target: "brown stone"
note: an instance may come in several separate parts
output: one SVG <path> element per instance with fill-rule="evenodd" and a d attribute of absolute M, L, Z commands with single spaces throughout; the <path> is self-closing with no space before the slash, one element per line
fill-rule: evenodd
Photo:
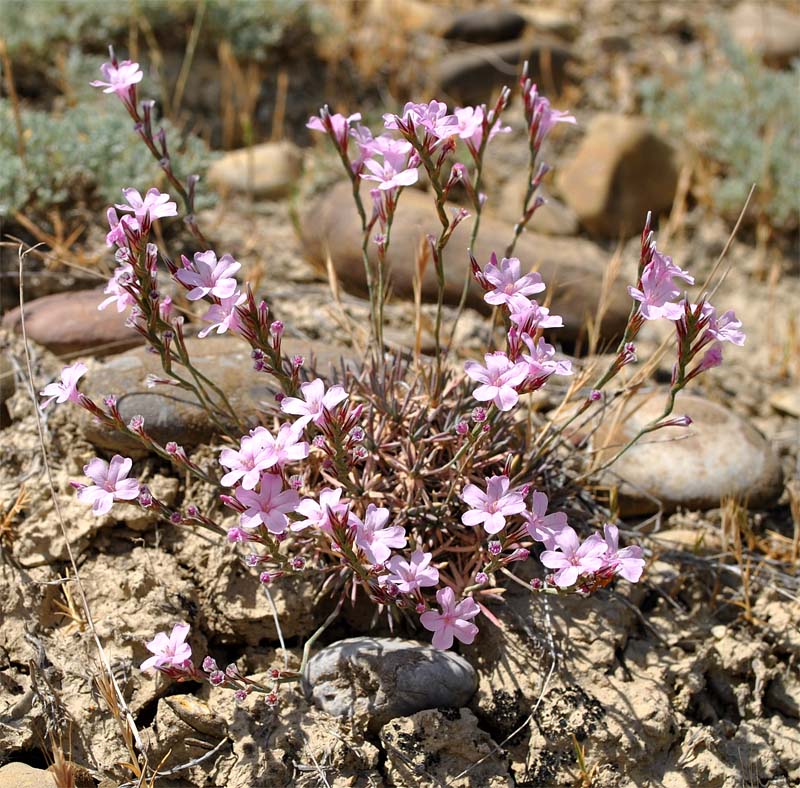
<path fill-rule="evenodd" d="M 693 420 L 689 428 L 669 427 L 645 435 L 614 464 L 607 475 L 607 482 L 619 485 L 620 512 L 625 516 L 657 511 L 659 501 L 667 512 L 680 508 L 704 510 L 718 507 L 723 496 L 734 496 L 754 508 L 766 508 L 774 504 L 781 495 L 783 483 L 780 461 L 763 435 L 748 422 L 723 406 L 697 396 L 682 394 L 677 398 L 673 416 L 686 414 Z M 660 417 L 665 403 L 665 390 L 635 395 L 625 406 L 620 419 L 609 413 L 595 434 L 594 445 L 600 462 L 609 459 L 645 425 Z"/>
<path fill-rule="evenodd" d="M 611 238 L 628 237 L 641 232 L 648 210 L 656 216 L 671 209 L 677 187 L 678 171 L 673 147 L 658 135 L 645 119 L 604 113 L 595 116 L 573 159 L 559 170 L 557 184 L 562 198 L 574 210 L 583 226 L 596 235 Z"/>
<path fill-rule="evenodd" d="M 127 422 L 135 415 L 143 415 L 145 429 L 159 444 L 174 441 L 187 448 L 209 441 L 219 430 L 193 393 L 177 387 L 161 385 L 148 389 L 144 381 L 148 374 L 163 375 L 159 357 L 142 349 L 137 349 L 111 359 L 87 375 L 81 390 L 100 405 L 107 395 L 115 395 L 121 416 Z M 271 375 L 254 371 L 248 343 L 234 337 L 225 336 L 216 338 L 187 339 L 187 348 L 196 368 L 216 383 L 225 393 L 234 409 L 246 424 L 252 426 L 258 421 L 258 413 L 273 404 L 277 387 Z M 85 437 L 97 447 L 117 452 L 142 453 L 141 443 L 99 424 L 86 411 L 80 410 Z M 313 350 L 317 368 L 323 375 L 349 351 L 332 344 L 325 346 L 284 338 L 283 350 L 290 355 L 301 354 L 310 363 Z"/>
<path fill-rule="evenodd" d="M 134 330 L 124 325 L 128 312 L 119 313 L 113 304 L 101 311 L 96 307 L 106 298 L 101 289 L 57 293 L 33 300 L 25 305 L 25 324 L 28 337 L 57 355 L 62 356 L 81 353 L 102 356 L 118 353 L 144 343 L 142 337 Z M 20 310 L 18 306 L 5 315 L 2 322 L 3 327 L 18 334 L 22 332 Z"/>
<path fill-rule="evenodd" d="M 538 270 L 548 286 L 547 294 L 552 295 L 552 310 L 564 317 L 565 328 L 558 331 L 558 336 L 566 340 L 575 338 L 585 325 L 587 318 L 595 314 L 603 276 L 609 255 L 592 242 L 581 239 L 558 238 L 526 233 L 519 240 L 514 254 L 522 261 L 524 268 Z M 310 260 L 323 270 L 329 253 L 343 289 L 361 295 L 366 291 L 366 280 L 361 255 L 361 233 L 359 220 L 351 198 L 349 184 L 343 183 L 336 186 L 313 205 L 303 223 L 305 251 Z M 427 234 L 437 232 L 438 224 L 431 196 L 412 190 L 407 190 L 402 194 L 393 225 L 388 259 L 391 270 L 391 290 L 393 297 L 413 299 L 413 278 L 417 253 Z M 446 303 L 458 304 L 469 263 L 467 251 L 472 223 L 467 219 L 457 227 L 445 253 Z M 475 250 L 476 258 L 484 265 L 494 250 L 501 256 L 512 236 L 513 225 L 487 215 L 482 218 L 480 232 Z M 609 337 L 618 334 L 624 326 L 630 306 L 624 288 L 621 284 L 611 290 L 610 301 L 602 323 L 603 335 Z M 437 279 L 433 265 L 429 263 L 425 269 L 422 285 L 423 301 L 434 302 L 437 296 Z M 471 280 L 467 305 L 488 314 L 490 309 L 483 299 L 483 291 Z M 370 254 L 375 255 L 374 244 L 370 245 Z"/>
<path fill-rule="evenodd" d="M 579 223 L 577 215 L 572 208 L 540 189 L 537 194 L 545 199 L 546 203 L 537 209 L 526 227 L 529 232 L 552 236 L 561 236 L 572 237 L 577 235 L 579 231 Z M 498 202 L 498 216 L 512 224 L 518 221 L 527 187 L 524 179 L 515 178 L 509 181 L 502 190 Z"/>
<path fill-rule="evenodd" d="M 274 199 L 285 197 L 293 189 L 302 170 L 302 153 L 299 148 L 289 141 L 269 142 L 225 153 L 210 166 L 208 173 L 208 182 L 222 194 L 235 193 L 265 199 Z"/>
<path fill-rule="evenodd" d="M 750 0 L 739 4 L 730 13 L 728 19 L 731 34 L 736 42 L 746 50 L 756 53 L 768 64 L 778 67 L 785 67 L 800 54 L 800 14 L 763 0 L 756 2 Z"/>
<path fill-rule="evenodd" d="M 57 783 L 53 774 L 49 771 L 36 768 L 20 762 L 12 762 L 0 767 L 0 788 L 56 788 Z"/>

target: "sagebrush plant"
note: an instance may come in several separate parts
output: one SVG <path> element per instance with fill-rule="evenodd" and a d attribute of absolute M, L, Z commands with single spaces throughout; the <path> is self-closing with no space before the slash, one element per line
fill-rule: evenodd
<path fill-rule="evenodd" d="M 796 228 L 800 202 L 800 139 L 796 132 L 796 121 L 800 114 L 800 61 L 796 61 L 789 70 L 781 71 L 766 67 L 755 54 L 745 52 L 723 32 L 719 34 L 724 69 L 714 70 L 702 63 L 683 70 L 680 80 L 665 85 L 659 77 L 643 80 L 640 87 L 645 112 L 666 125 L 675 137 L 687 140 L 707 164 L 715 178 L 712 197 L 715 209 L 734 217 L 746 200 L 753 184 L 758 184 L 754 199 L 759 212 L 775 227 Z"/>
<path fill-rule="evenodd" d="M 25 0 L 0 0 L 0 12 L 6 24 L 3 33 L 11 56 L 19 62 L 29 62 L 40 66 L 51 64 L 62 48 L 80 45 L 83 49 L 95 52 L 102 51 L 107 41 L 124 37 L 134 30 L 147 30 L 142 20 L 146 21 L 153 35 L 184 43 L 198 14 L 198 4 L 192 0 L 140 0 L 134 4 L 102 5 L 93 0 L 50 0 L 47 4 Z M 258 61 L 268 61 L 278 46 L 294 47 L 308 36 L 308 31 L 328 24 L 326 10 L 310 0 L 244 0 L 235 4 L 222 0 L 207 0 L 203 3 L 202 18 L 204 38 L 209 41 L 228 40 L 237 55 Z"/>
<path fill-rule="evenodd" d="M 159 172 L 156 164 L 145 167 L 127 118 L 121 112 L 104 110 L 89 111 L 83 106 L 70 108 L 59 114 L 35 110 L 21 110 L 21 126 L 25 130 L 24 155 L 20 156 L 12 107 L 9 101 L 0 99 L 0 219 L 13 217 L 17 211 L 36 221 L 42 220 L 54 209 L 62 209 L 69 213 L 86 213 L 106 204 L 118 194 L 120 183 L 150 184 Z M 205 143 L 190 135 L 181 136 L 166 120 L 163 125 L 173 144 L 193 171 L 204 173 L 211 159 Z"/>
<path fill-rule="evenodd" d="M 688 417 L 672 415 L 676 395 L 693 377 L 720 363 L 722 342 L 745 342 L 733 311 L 719 315 L 704 295 L 682 298 L 676 279 L 690 285 L 695 281 L 658 250 L 648 222 L 643 231 L 637 282 L 628 288 L 632 301 L 629 320 L 611 364 L 592 385 L 578 389 L 573 415 L 531 437 L 520 403 L 554 376 L 571 375 L 571 366 L 542 335 L 564 322 L 532 297 L 547 289 L 540 276 L 512 255 L 516 241 L 542 202 L 535 192 L 547 168 L 538 162 L 541 145 L 556 124 L 577 122 L 540 96 L 524 70 L 520 80 L 530 151 L 529 185 L 504 257 L 493 257 L 483 266 L 463 249 L 448 248 L 455 226 L 471 219 L 473 244 L 486 198 L 481 189 L 484 154 L 494 136 L 507 130 L 501 119 L 511 92 L 505 88 L 493 107 L 447 108 L 442 102 L 408 103 L 400 114 L 386 113 L 382 134 L 362 126 L 358 112 L 347 117 L 322 109 L 307 125 L 328 138 L 341 159 L 362 224 L 362 247 L 372 308 L 372 352 L 361 368 L 347 368 L 337 383 L 310 375 L 303 358 L 282 353 L 283 324 L 235 277 L 241 265 L 228 254 L 209 249 L 174 261 L 152 241 L 153 222 L 179 214 L 178 203 L 157 190 L 122 189 L 125 201 L 108 209 L 108 242 L 119 264 L 100 309 L 115 305 L 160 357 L 164 376 L 149 379 L 152 386 L 178 386 L 194 393 L 226 442 L 216 464 L 195 460 L 175 442 L 156 443 L 140 415 L 124 423 L 113 396 L 98 404 L 77 390 L 87 366 L 77 362 L 43 390 L 44 404 L 70 401 L 185 471 L 217 487 L 220 502 L 238 514 L 238 525 L 226 530 L 195 504 L 173 510 L 135 479 L 130 457 L 94 458 L 84 469 L 92 483 L 74 482 L 79 497 L 101 516 L 117 502 L 145 506 L 176 526 L 205 527 L 241 548 L 241 559 L 267 585 L 287 575 L 302 576 L 338 600 L 328 625 L 346 600 L 363 595 L 391 621 L 431 632 L 435 648 L 472 643 L 483 625 L 497 620 L 489 605 L 502 599 L 506 579 L 522 582 L 513 571 L 531 559 L 544 569 L 527 584 L 532 593 L 588 595 L 620 578 L 637 583 L 645 563 L 639 546 L 620 546 L 618 528 L 611 522 L 582 539 L 563 511 L 548 512 L 548 495 L 539 486 L 559 435 L 570 424 L 619 394 L 604 391 L 623 366 L 636 362 L 635 338 L 647 320 L 667 320 L 675 325 L 677 351 L 672 379 L 662 415 L 637 434 L 690 424 Z M 402 191 L 417 180 L 421 166 L 428 173 L 441 232 L 430 236 L 428 253 L 440 279 L 434 360 L 388 358 L 382 342 L 382 313 L 390 276 L 386 261 L 394 216 L 402 207 Z M 193 301 L 206 301 L 204 337 L 211 331 L 234 334 L 250 346 L 254 367 L 280 387 L 273 407 L 249 432 L 244 422 L 256 414 L 236 413 L 219 386 L 193 366 L 184 336 L 184 320 L 158 288 L 165 271 Z M 466 276 L 474 276 L 505 326 L 505 344 L 460 367 L 447 361 L 451 352 L 443 324 L 444 254 L 463 256 Z M 141 665 L 178 680 L 195 679 L 234 690 L 239 700 L 256 691 L 276 705 L 280 683 L 298 680 L 320 629 L 308 639 L 299 672 L 276 666 L 265 683 L 244 675 L 234 664 L 220 670 L 211 655 L 195 664 L 187 640 L 190 625 L 180 622 L 145 645 L 153 655 Z M 137 102 L 137 86 L 143 75 L 137 63 L 117 61 L 113 54 L 95 85 L 121 98 L 137 130 L 182 201 L 186 222 L 204 248 L 208 245 L 194 217 L 195 175 L 181 180 L 174 169 L 163 130 L 154 131 L 152 102 Z M 471 211 L 448 206 L 448 194 L 461 183 L 471 202 Z M 458 146 L 464 147 L 473 165 L 452 162 Z M 363 201 L 361 184 L 376 184 Z"/>

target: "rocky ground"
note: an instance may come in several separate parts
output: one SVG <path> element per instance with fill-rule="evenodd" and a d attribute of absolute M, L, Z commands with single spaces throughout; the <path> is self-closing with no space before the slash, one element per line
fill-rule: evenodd
<path fill-rule="evenodd" d="M 276 665 L 299 666 L 303 642 L 329 614 L 332 604 L 293 579 L 271 586 L 285 648 L 259 583 L 230 546 L 202 532 L 170 528 L 135 506 L 94 519 L 68 486 L 95 453 L 133 449 L 68 408 L 51 409 L 42 416 L 59 512 L 55 510 L 43 465 L 12 281 L 16 260 L 4 259 L 0 347 L 0 788 L 55 786 L 49 764 L 60 747 L 80 765 L 76 786 L 114 786 L 125 781 L 126 741 L 95 682 L 99 656 L 68 559 L 67 541 L 76 557 L 93 624 L 153 765 L 165 758 L 160 786 L 536 786 L 782 788 L 800 783 L 800 580 L 797 573 L 800 532 L 800 282 L 795 227 L 769 227 L 748 215 L 725 255 L 726 277 L 713 299 L 741 317 L 749 339 L 678 402 L 695 420 L 686 439 L 646 441 L 587 489 L 586 496 L 620 517 L 625 534 L 648 550 L 644 582 L 613 587 L 587 600 L 535 596 L 515 586 L 474 645 L 444 654 L 417 643 L 418 631 L 391 631 L 359 604 L 348 606 L 320 641 L 302 686 L 287 689 L 274 710 L 253 696 L 241 703 L 208 686 L 140 674 L 145 642 L 180 619 L 192 623 L 192 651 L 259 676 Z M 777 70 L 800 53 L 800 18 L 789 3 L 638 3 L 609 0 L 513 3 L 475 14 L 409 0 L 401 8 L 375 1 L 351 47 L 357 55 L 370 33 L 399 58 L 401 44 L 375 21 L 391 10 L 406 48 L 425 62 L 426 93 L 483 102 L 529 57 L 556 106 L 573 107 L 581 126 L 553 137 L 545 156 L 555 166 L 548 198 L 516 252 L 555 286 L 553 309 L 566 317 L 565 350 L 588 364 L 586 318 L 595 314 L 606 271 L 621 261 L 614 291 L 623 293 L 635 270 L 643 205 L 659 214 L 658 243 L 702 282 L 727 244 L 735 218 L 715 211 L 702 196 L 703 180 L 681 142 L 641 116 L 633 87 L 642 75 L 669 73 L 713 47 L 713 14 L 725 20 L 735 38 Z M 330 158 L 296 125 L 284 141 L 222 154 L 208 175 L 219 202 L 198 217 L 215 248 L 232 254 L 287 328 L 287 350 L 315 356 L 320 369 L 360 362 L 367 318 L 354 214 L 334 179 Z M 56 377 L 65 359 L 81 358 L 90 366 L 83 390 L 96 398 L 116 391 L 124 418 L 141 413 L 157 438 L 176 440 L 206 458 L 216 451 L 214 431 L 192 399 L 158 395 L 142 383 L 155 364 L 114 310 L 96 311 L 108 265 L 100 212 L 74 247 L 45 262 L 26 257 L 26 315 L 35 390 Z M 411 353 L 416 338 L 410 267 L 422 233 L 436 223 L 422 188 L 406 192 L 392 237 L 393 299 L 387 309 L 387 346 L 392 352 Z M 490 158 L 487 208 L 476 256 L 482 260 L 508 241 L 520 198 L 517 174 L 525 165 L 521 109 L 512 105 L 505 120 L 518 131 L 499 137 Z M 191 340 L 200 368 L 212 371 L 243 413 L 272 397 L 243 345 L 227 339 Z M 160 459 L 136 454 L 138 475 L 169 506 L 214 506 L 212 489 L 188 482 Z M 617 444 L 670 376 L 668 356 L 647 375 L 634 409 L 594 438 L 598 449 Z M 479 355 L 492 331 L 474 296 L 457 329 L 456 346 L 464 357 Z M 627 315 L 627 299 L 608 297 L 600 337 L 610 337 Z M 563 393 L 556 387 L 535 403 L 540 417 L 552 415 Z M 433 307 L 422 305 L 422 352 L 430 351 Z M 290 120 L 316 111 L 314 93 L 291 107 Z M 644 359 L 664 336 L 651 328 L 638 347 Z M 455 260 L 449 278 L 457 295 L 464 266 Z M 186 239 L 176 232 L 167 239 L 174 252 Z"/>

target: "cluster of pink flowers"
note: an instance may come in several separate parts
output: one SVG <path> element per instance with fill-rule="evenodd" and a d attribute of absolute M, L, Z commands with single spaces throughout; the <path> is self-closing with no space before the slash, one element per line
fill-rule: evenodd
<path fill-rule="evenodd" d="M 226 533 L 230 542 L 247 545 L 246 565 L 259 569 L 264 584 L 291 572 L 313 571 L 322 563 L 364 590 L 375 603 L 415 613 L 438 649 L 475 641 L 482 606 L 480 589 L 497 572 L 536 553 L 546 572 L 531 587 L 553 593 L 589 593 L 619 577 L 637 583 L 644 568 L 643 550 L 637 546 L 619 547 L 619 531 L 612 523 L 582 540 L 563 511 L 548 512 L 548 495 L 511 476 L 511 457 L 502 472 L 466 462 L 460 519 L 467 542 L 478 541 L 465 578 L 459 575 L 447 546 L 384 506 L 380 490 L 361 490 L 355 468 L 369 459 L 367 432 L 370 402 L 354 402 L 354 391 L 316 379 L 301 381 L 302 357 L 285 358 L 280 351 L 284 325 L 236 279 L 241 266 L 230 254 L 216 255 L 193 223 L 194 176 L 181 183 L 172 171 L 163 131 L 154 134 L 151 125 L 152 101 L 136 105 L 136 88 L 143 75 L 137 63 L 116 61 L 113 56 L 95 85 L 122 99 L 140 135 L 181 200 L 202 250 L 175 263 L 164 255 L 163 262 L 190 302 L 206 302 L 204 337 L 213 331 L 235 333 L 251 345 L 254 368 L 275 375 L 282 387 L 272 419 L 242 435 L 246 427 L 227 432 L 232 442 L 219 453 L 221 500 L 239 519 Z M 443 252 L 456 225 L 470 214 L 461 208 L 447 220 L 446 203 L 455 184 L 463 185 L 476 217 L 474 236 L 485 200 L 480 188 L 485 147 L 498 134 L 511 130 L 499 121 L 510 94 L 505 89 L 492 109 L 484 105 L 448 109 L 444 102 L 407 103 L 399 114 L 387 113 L 380 133 L 374 135 L 358 115 L 331 114 L 326 107 L 306 125 L 332 139 L 352 182 L 365 239 L 378 243 L 379 265 L 366 271 L 382 274 L 391 222 L 401 190 L 416 183 L 422 166 L 433 185 L 442 232 L 429 240 L 434 267 L 443 280 Z M 563 326 L 563 319 L 535 300 L 546 284 L 512 255 L 515 241 L 541 201 L 530 202 L 547 167 L 535 171 L 537 151 L 557 124 L 575 124 L 573 115 L 553 108 L 524 74 L 521 83 L 530 152 L 530 178 L 520 221 L 506 257 L 492 256 L 483 269 L 472 258 L 472 270 L 487 303 L 503 314 L 506 346 L 464 366 L 467 379 L 474 381 L 473 429 L 463 420 L 456 425 L 456 460 L 500 423 L 498 414 L 514 410 L 522 395 L 538 390 L 554 375 L 572 375 L 571 366 L 544 337 L 544 332 Z M 99 308 L 130 309 L 129 321 L 161 355 L 167 377 L 171 363 L 189 365 L 179 317 L 172 318 L 172 302 L 158 292 L 158 248 L 150 240 L 153 222 L 178 215 L 177 201 L 155 188 L 141 192 L 124 188 L 124 202 L 108 209 L 108 240 L 118 264 Z M 694 284 L 692 277 L 657 250 L 648 226 L 643 236 L 639 276 L 628 292 L 639 305 L 619 348 L 617 367 L 636 360 L 635 334 L 647 320 L 666 319 L 675 323 L 679 347 L 673 389 L 721 360 L 721 342 L 744 343 L 741 325 L 731 311 L 721 315 L 703 298 L 692 304 L 675 283 Z M 115 502 L 140 503 L 176 525 L 198 523 L 225 532 L 190 504 L 184 514 L 169 509 L 131 477 L 132 460 L 115 454 L 108 462 L 97 457 L 83 468 L 92 484 L 74 483 L 79 497 L 98 515 L 108 514 Z M 202 662 L 205 675 L 192 663 L 188 624 L 180 623 L 145 644 L 152 655 L 141 665 L 179 679 L 204 678 L 245 698 L 255 685 L 232 665 L 221 671 L 210 656 Z M 205 473 L 173 442 L 159 447 L 147 434 L 140 416 L 123 425 L 114 399 L 107 399 L 105 412 L 77 390 L 87 367 L 75 363 L 42 391 L 43 405 L 70 401 L 138 437 L 151 449 L 182 467 Z M 372 214 L 361 204 L 359 181 L 370 182 Z M 471 155 L 472 166 L 453 161 L 459 145 Z M 216 484 L 216 469 L 200 477 Z M 386 291 L 379 291 L 373 304 L 382 304 Z M 172 383 L 193 387 L 175 374 Z M 587 404 L 602 396 L 593 388 Z M 284 677 L 274 670 L 275 686 Z"/>
<path fill-rule="evenodd" d="M 734 312 L 730 310 L 718 317 L 716 308 L 703 297 L 695 304 L 685 295 L 681 298 L 681 289 L 674 283 L 676 279 L 690 285 L 694 284 L 694 277 L 674 264 L 671 258 L 658 250 L 649 225 L 649 218 L 642 237 L 642 248 L 639 279 L 636 286 L 628 286 L 628 292 L 639 305 L 635 319 L 629 324 L 627 338 L 632 340 L 645 320 L 665 319 L 674 322 L 678 341 L 678 360 L 675 366 L 672 383 L 681 386 L 704 371 L 722 363 L 722 343 L 728 342 L 738 346 L 744 345 L 746 337 Z M 689 365 L 700 352 L 704 351 L 700 361 L 689 371 Z M 626 348 L 630 356 L 635 357 L 632 343 L 627 343 Z"/>
<path fill-rule="evenodd" d="M 495 254 L 482 271 L 473 259 L 473 274 L 485 291 L 484 301 L 505 311 L 512 325 L 508 332 L 507 350 L 491 352 L 484 357 L 485 366 L 475 361 L 467 361 L 464 368 L 469 378 L 481 384 L 473 392 L 473 397 L 480 402 L 491 402 L 500 411 L 509 411 L 517 405 L 520 394 L 537 390 L 553 375 L 570 375 L 572 371 L 569 360 L 555 358 L 555 348 L 541 337 L 542 329 L 563 326 L 560 316 L 553 315 L 529 296 L 543 291 L 546 287 L 538 273 L 521 274 L 521 262 L 516 258 L 503 258 L 499 263 Z"/>
<path fill-rule="evenodd" d="M 604 585 L 617 574 L 631 582 L 637 582 L 642 574 L 644 563 L 642 549 L 637 546 L 618 549 L 618 529 L 609 523 L 604 526 L 604 538 L 595 532 L 581 543 L 575 530 L 569 526 L 565 512 L 547 513 L 548 498 L 544 493 L 533 490 L 530 509 L 525 502 L 529 486 L 512 489 L 510 479 L 504 475 L 485 478 L 485 491 L 475 484 L 466 485 L 460 497 L 469 507 L 462 516 L 462 523 L 471 527 L 481 525 L 488 536 L 494 536 L 503 533 L 501 540 L 490 543 L 491 560 L 501 565 L 527 557 L 528 550 L 519 543 L 527 537 L 542 544 L 545 549 L 540 558 L 543 566 L 556 571 L 546 579 L 549 583 L 563 589 L 577 587 L 581 590 L 589 590 L 599 585 Z M 508 524 L 516 518 L 517 524 Z"/>

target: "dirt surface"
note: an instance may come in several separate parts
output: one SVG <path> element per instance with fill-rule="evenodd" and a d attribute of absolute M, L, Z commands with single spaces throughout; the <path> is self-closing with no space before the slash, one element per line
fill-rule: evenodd
<path fill-rule="evenodd" d="M 306 584 L 280 581 L 270 588 L 287 648 L 282 650 L 271 607 L 254 573 L 242 564 L 235 547 L 205 532 L 167 526 L 137 507 L 119 507 L 97 519 L 76 498 L 69 482 L 82 478 L 82 466 L 96 454 L 69 407 L 50 408 L 41 417 L 52 474 L 53 496 L 44 466 L 22 339 L 0 333 L 0 578 L 0 764 L 18 760 L 44 769 L 52 759 L 55 740 L 85 771 L 85 785 L 114 786 L 127 780 L 124 736 L 93 680 L 100 672 L 95 630 L 153 764 L 186 768 L 158 779 L 158 786 L 332 786 L 594 786 L 598 788 L 732 788 L 743 785 L 783 788 L 800 784 L 800 583 L 791 544 L 798 539 L 800 440 L 799 266 L 794 235 L 777 233 L 766 243 L 747 222 L 726 253 L 727 275 L 714 300 L 735 310 L 748 332 L 747 346 L 726 351 L 725 365 L 706 375 L 693 390 L 749 419 L 766 437 L 782 463 L 785 488 L 774 508 L 754 512 L 732 506 L 630 519 L 622 525 L 627 536 L 647 549 L 648 564 L 642 584 L 614 586 L 586 600 L 531 595 L 512 584 L 505 604 L 492 609 L 500 626 L 485 623 L 478 641 L 459 650 L 479 673 L 479 689 L 466 709 L 432 709 L 388 723 L 376 734 L 334 718 L 310 704 L 298 687 L 287 686 L 273 710 L 255 695 L 238 704 L 229 692 L 140 673 L 145 641 L 181 620 L 192 624 L 191 646 L 197 661 L 211 653 L 222 666 L 233 660 L 248 674 L 262 675 L 274 666 L 299 667 L 303 643 L 332 608 Z M 214 246 L 234 254 L 293 336 L 324 342 L 333 337 L 359 351 L 368 302 L 343 292 L 333 298 L 327 275 L 308 264 L 292 224 L 296 206 L 289 198 L 253 203 L 240 196 L 225 200 L 199 218 Z M 582 123 L 596 111 L 626 109 L 625 87 L 651 51 L 681 53 L 703 45 L 700 35 L 686 41 L 680 31 L 705 29 L 708 4 L 686 2 L 665 10 L 655 3 L 565 2 L 551 15 L 576 28 L 584 66 L 561 102 L 574 102 Z M 659 228 L 659 244 L 701 281 L 710 274 L 729 237 L 733 224 L 687 198 Z M 158 497 L 180 508 L 191 501 L 216 512 L 222 525 L 232 525 L 208 487 L 190 482 L 158 457 L 137 461 L 136 472 Z M 390 635 L 389 628 L 348 605 L 317 646 L 362 633 Z M 489 185 L 498 192 L 519 167 L 519 132 L 499 139 Z M 414 306 L 395 301 L 387 309 L 389 343 L 408 350 L 414 338 Z M 487 319 L 468 309 L 457 342 L 464 357 L 480 352 L 491 330 Z M 63 362 L 31 342 L 33 385 L 37 391 L 57 376 Z M 623 243 L 619 288 L 629 281 L 638 259 L 638 238 Z M 317 150 L 308 150 L 302 194 L 315 190 L 313 166 L 328 166 Z M 568 156 L 578 143 L 569 135 L 556 139 L 547 157 Z M 663 336 L 650 326 L 641 336 L 640 354 L 657 347 Z M 70 568 L 62 523 L 81 574 L 82 593 Z M 648 382 L 668 380 L 671 363 L 665 358 Z M 81 254 L 103 237 L 100 215 Z M 519 128 L 522 113 L 512 107 L 506 121 Z M 93 618 L 91 627 L 81 606 L 83 592 Z M 199 448 L 200 456 L 212 456 L 218 445 Z M 592 489 L 600 503 L 609 491 Z M 617 242 L 600 241 L 610 254 Z"/>

